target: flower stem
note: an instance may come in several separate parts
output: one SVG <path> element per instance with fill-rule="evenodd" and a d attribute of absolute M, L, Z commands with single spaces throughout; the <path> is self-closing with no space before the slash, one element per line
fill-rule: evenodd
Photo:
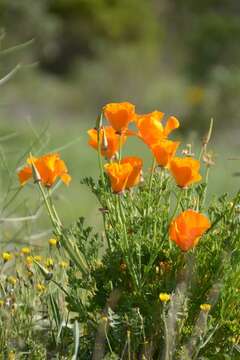
<path fill-rule="evenodd" d="M 179 194 L 177 198 L 177 200 L 175 208 L 171 217 L 170 222 L 171 224 L 171 222 L 174 218 L 176 214 L 180 204 L 183 194 L 184 190 L 183 192 L 183 189 L 180 189 Z"/>
<path fill-rule="evenodd" d="M 96 127 L 97 133 L 98 151 L 98 159 L 100 174 L 101 180 L 104 187 L 105 190 L 105 181 L 103 167 L 101 151 L 101 145 L 102 147 L 101 141 L 101 137 L 102 121 L 102 117 L 103 117 L 102 113 L 98 116 Z"/>
<path fill-rule="evenodd" d="M 147 213 L 148 216 L 149 212 L 150 204 L 151 197 L 152 185 L 153 181 L 153 177 L 156 164 L 156 161 L 154 156 L 153 158 L 151 168 L 151 172 L 149 180 L 148 195 Z"/>
<path fill-rule="evenodd" d="M 53 226 L 55 229 L 58 235 L 61 235 L 60 226 L 57 219 L 56 218 L 53 209 L 52 209 L 42 185 L 40 181 L 38 183 L 37 181 L 38 187 L 41 193 L 45 204 L 50 218 Z"/>
<path fill-rule="evenodd" d="M 205 203 L 207 192 L 208 183 L 210 168 L 210 166 L 207 166 L 207 168 L 205 178 L 206 187 L 204 189 L 202 198 L 201 207 L 202 209 Z"/>
<path fill-rule="evenodd" d="M 122 158 L 122 134 L 120 131 L 118 142 L 119 140 L 119 160 L 118 158 L 119 163 L 119 165 Z"/>
<path fill-rule="evenodd" d="M 52 210 L 56 220 L 57 221 L 59 226 L 62 227 L 62 224 L 57 212 L 53 203 L 52 199 L 51 192 L 50 188 L 48 188 L 48 197 L 50 202 L 50 206 Z"/>

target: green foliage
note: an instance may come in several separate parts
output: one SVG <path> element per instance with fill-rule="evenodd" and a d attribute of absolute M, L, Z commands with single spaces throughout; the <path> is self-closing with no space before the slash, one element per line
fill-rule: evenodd
<path fill-rule="evenodd" d="M 80 323 L 84 320 L 87 334 L 79 338 L 81 348 L 81 341 L 91 355 L 102 320 L 105 325 L 108 348 L 105 349 L 108 354 L 123 354 L 130 346 L 132 354 L 147 353 L 149 346 L 143 344 L 152 344 L 152 357 L 163 355 L 163 350 L 166 345 L 166 335 L 164 328 L 167 318 L 176 317 L 177 327 L 170 335 L 177 338 L 174 350 L 174 359 L 181 358 L 182 354 L 188 353 L 195 358 L 199 356 L 210 358 L 219 354 L 231 354 L 233 359 L 237 358 L 237 353 L 230 339 L 237 339 L 240 329 L 236 319 L 240 317 L 238 289 L 239 285 L 239 219 L 237 206 L 240 199 L 239 193 L 232 204 L 225 195 L 212 202 L 208 209 L 202 204 L 202 210 L 207 211 L 212 223 L 212 227 L 194 250 L 186 255 L 168 241 L 168 228 L 176 197 L 181 190 L 175 188 L 169 176 L 162 170 L 155 172 L 152 181 L 152 191 L 149 191 L 149 178 L 137 189 L 117 196 L 103 190 L 102 184 L 96 184 L 89 178 L 84 180 L 98 198 L 101 208 L 108 247 L 99 258 L 96 250 L 102 248 L 96 237 L 94 244 L 88 240 L 89 228 L 83 228 L 82 220 L 78 222 L 75 238 L 82 253 L 88 254 L 89 274 L 87 278 L 81 277 L 74 265 L 69 269 L 70 292 L 69 305 L 71 310 L 77 311 Z M 189 208 L 197 209 L 200 205 L 199 200 L 203 199 L 204 186 L 199 186 L 185 193 L 180 202 L 182 210 Z M 158 293 L 167 293 L 172 294 L 174 305 L 161 304 Z M 202 303 L 209 303 L 213 305 L 209 315 L 199 311 Z M 78 299 L 81 295 L 84 300 L 81 309 L 73 307 L 73 299 Z M 206 325 L 198 324 L 200 317 L 205 317 Z M 103 348 L 106 340 L 103 335 Z M 85 354 L 79 359 L 84 359 Z M 92 258 L 89 254 L 95 254 Z"/>

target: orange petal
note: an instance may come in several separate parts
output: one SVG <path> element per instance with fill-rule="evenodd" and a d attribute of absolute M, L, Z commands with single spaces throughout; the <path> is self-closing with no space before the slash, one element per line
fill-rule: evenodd
<path fill-rule="evenodd" d="M 206 231 L 206 230 L 210 228 L 211 224 L 209 220 L 206 216 L 191 209 L 190 209 L 183 212 L 174 219 L 171 224 L 169 229 L 169 233 L 170 239 L 176 243 L 183 251 L 187 251 L 197 245 L 200 238 Z"/>
<path fill-rule="evenodd" d="M 171 159 L 172 159 L 176 152 L 178 147 L 180 144 L 180 142 L 176 142 L 168 140 L 163 140 L 158 143 L 153 145 L 151 148 L 154 155 L 157 161 L 158 165 L 165 167 L 167 167 Z"/>
<path fill-rule="evenodd" d="M 180 125 L 180 124 L 177 118 L 173 116 L 172 116 L 170 117 L 169 117 L 165 126 L 164 131 L 166 138 L 173 130 L 177 129 Z"/>
<path fill-rule="evenodd" d="M 114 129 L 118 132 L 120 132 L 127 129 L 129 122 L 134 121 L 136 117 L 135 110 L 135 106 L 132 104 L 128 102 L 123 102 L 119 103 L 110 103 L 104 106 L 103 109 L 104 115 Z"/>
<path fill-rule="evenodd" d="M 70 183 L 71 179 L 72 179 L 70 175 L 66 173 L 66 174 L 61 175 L 61 179 L 63 182 L 64 183 L 67 185 Z"/>
<path fill-rule="evenodd" d="M 18 176 L 20 184 L 23 185 L 32 177 L 32 169 L 28 166 L 27 166 L 22 169 L 22 170 L 18 172 Z"/>

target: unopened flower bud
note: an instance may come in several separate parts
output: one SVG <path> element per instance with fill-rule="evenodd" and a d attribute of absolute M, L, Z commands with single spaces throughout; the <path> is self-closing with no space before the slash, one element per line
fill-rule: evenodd
<path fill-rule="evenodd" d="M 41 182 L 41 177 L 33 161 L 31 161 L 32 173 L 33 179 L 35 184 L 36 183 Z"/>
<path fill-rule="evenodd" d="M 102 129 L 103 133 L 103 140 L 101 146 L 102 151 L 107 151 L 108 147 L 108 143 L 106 133 L 104 128 Z"/>
<path fill-rule="evenodd" d="M 200 307 L 200 309 L 205 312 L 209 312 L 211 308 L 211 304 L 203 303 L 205 304 L 201 304 Z"/>

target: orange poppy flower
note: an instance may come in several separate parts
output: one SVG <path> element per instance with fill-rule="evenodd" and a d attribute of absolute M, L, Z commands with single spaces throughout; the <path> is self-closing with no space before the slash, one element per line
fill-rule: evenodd
<path fill-rule="evenodd" d="M 100 130 L 100 138 L 101 150 L 101 154 L 109 159 L 111 159 L 116 153 L 119 149 L 119 136 L 121 136 L 121 142 L 122 146 L 123 144 L 126 140 L 126 136 L 116 134 L 116 132 L 113 128 L 109 126 L 110 127 L 104 127 L 104 128 Z M 93 128 L 93 129 L 88 130 L 89 140 L 89 145 L 93 148 L 97 150 L 98 150 L 98 135 L 97 130 Z M 106 148 L 103 139 L 103 133 L 106 138 Z"/>
<path fill-rule="evenodd" d="M 134 186 L 139 182 L 141 173 L 142 165 L 142 159 L 135 157 L 127 157 L 122 159 L 120 163 L 114 163 L 106 164 L 104 167 L 110 179 L 111 185 L 113 192 L 118 193 L 130 188 Z"/>
<path fill-rule="evenodd" d="M 130 188 L 138 184 L 140 180 L 141 176 L 142 169 L 143 163 L 141 159 L 137 157 L 131 156 L 133 157 L 126 157 L 122 159 L 120 163 L 123 164 L 129 164 L 132 166 L 132 170 L 130 176 L 129 176 L 127 181 L 126 188 Z"/>
<path fill-rule="evenodd" d="M 200 167 L 200 163 L 198 160 L 190 158 L 191 157 L 181 158 L 176 157 L 171 160 L 169 165 L 170 169 L 171 172 L 174 177 L 177 184 L 181 187 L 186 187 L 192 184 L 193 183 L 200 181 L 202 178 L 200 174 L 199 173 Z"/>
<path fill-rule="evenodd" d="M 55 153 L 53 154 L 48 154 L 38 158 L 32 157 L 28 158 L 27 161 L 28 165 L 21 170 L 18 174 L 19 180 L 21 185 L 24 185 L 29 179 L 33 177 L 32 167 L 31 164 L 34 164 L 39 174 L 41 181 L 43 185 L 48 187 L 52 186 L 59 176 L 64 183 L 68 185 L 71 180 L 71 176 L 69 174 L 66 166 L 63 160 L 61 160 L 59 154 Z"/>
<path fill-rule="evenodd" d="M 135 106 L 132 104 L 128 102 L 122 102 L 120 103 L 110 103 L 104 106 L 103 108 L 103 112 L 105 117 L 116 131 L 120 133 L 124 130 L 126 130 L 130 122 L 135 120 L 136 116 L 135 111 Z"/>
<path fill-rule="evenodd" d="M 197 245 L 200 238 L 211 226 L 209 219 L 204 215 L 193 210 L 190 209 L 183 212 L 176 218 L 172 222 L 170 226 L 169 233 L 170 239 L 174 242 L 180 247 L 182 251 L 187 251 Z"/>
<path fill-rule="evenodd" d="M 161 141 L 151 147 L 153 153 L 157 161 L 158 165 L 162 166 L 163 167 L 168 167 L 170 161 L 173 157 L 175 154 L 177 149 L 180 144 L 180 142 L 176 142 L 168 140 L 161 140 Z"/>
<path fill-rule="evenodd" d="M 179 127 L 179 121 L 173 116 L 169 117 L 166 123 L 165 128 L 162 124 L 161 121 L 164 115 L 164 113 L 157 111 L 144 115 L 139 115 L 137 120 L 138 136 L 149 146 L 151 146 L 166 138 L 173 130 Z"/>

